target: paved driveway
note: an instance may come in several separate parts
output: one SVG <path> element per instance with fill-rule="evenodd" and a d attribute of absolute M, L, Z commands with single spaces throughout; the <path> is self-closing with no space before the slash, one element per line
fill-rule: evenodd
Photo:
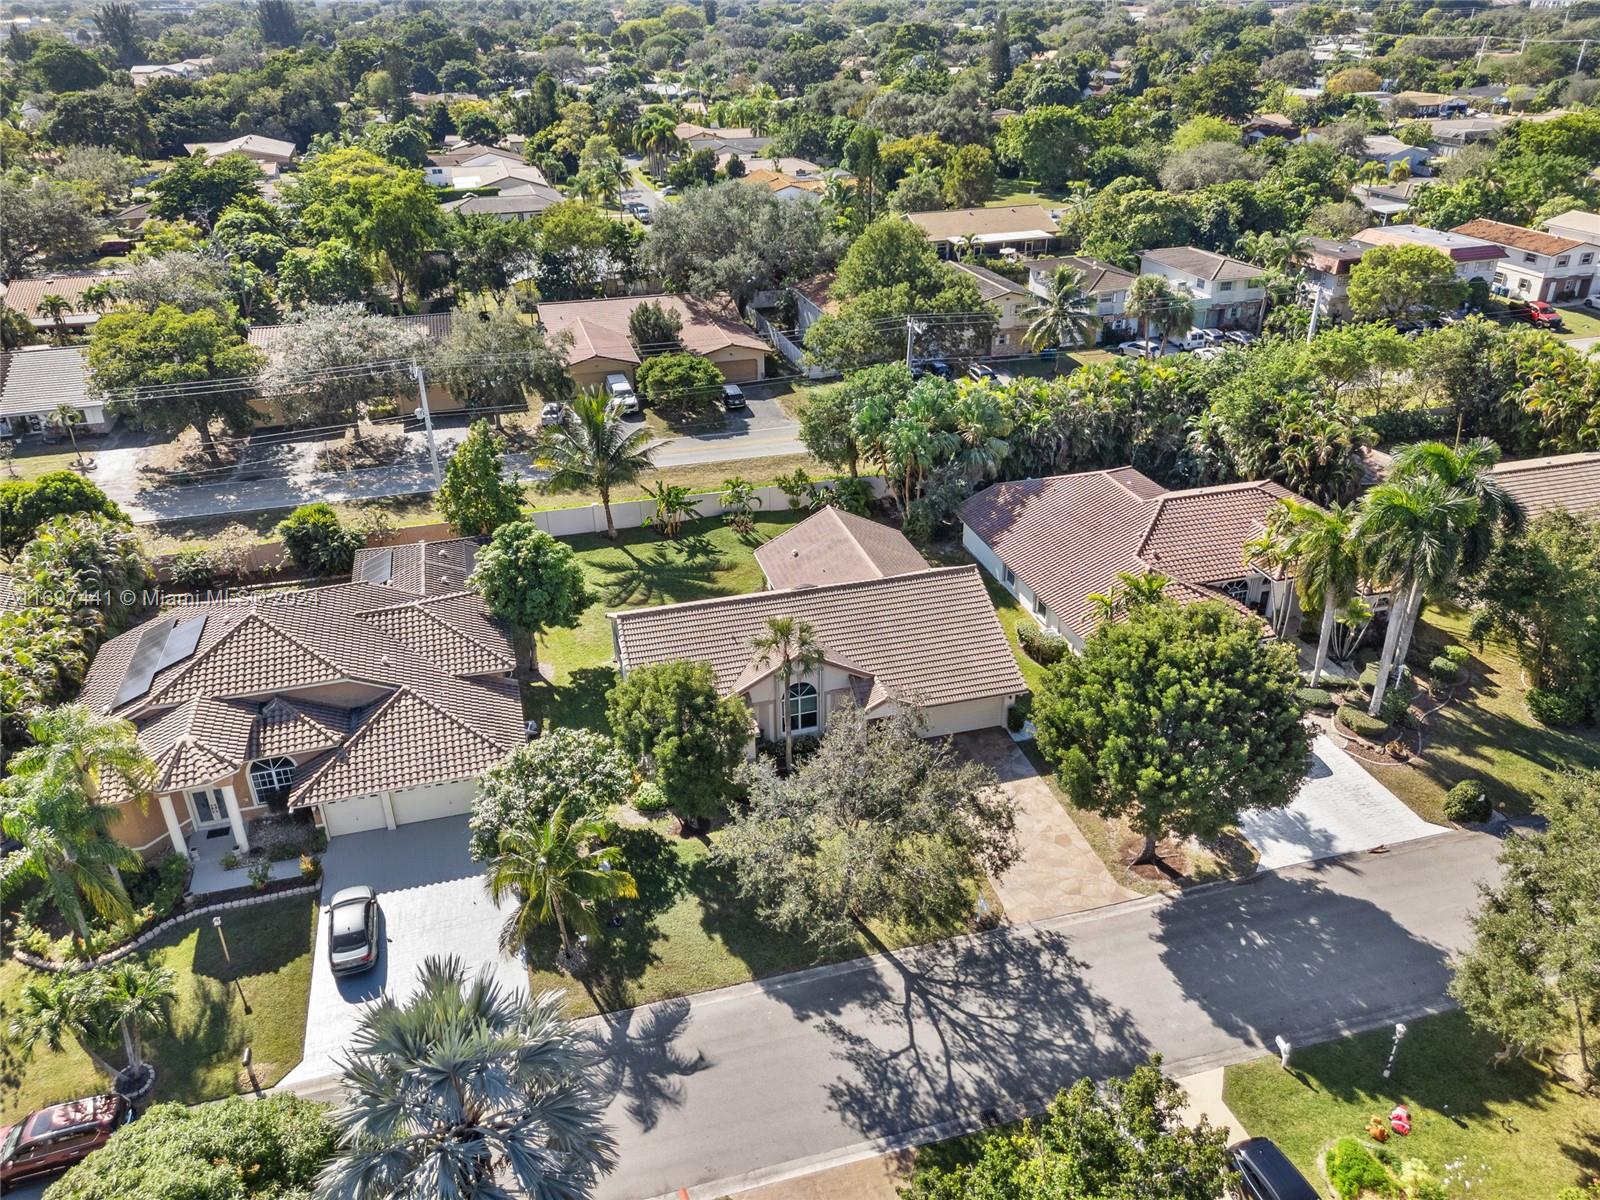
<path fill-rule="evenodd" d="M 418 966 L 429 956 L 458 955 L 472 972 L 487 964 L 504 987 L 527 989 L 524 964 L 500 954 L 497 941 L 503 918 L 484 891 L 481 866 L 469 860 L 466 817 L 450 817 L 333 839 L 324 857 L 323 903 L 342 887 L 368 883 L 379 892 L 383 944 L 379 964 L 366 974 L 336 979 L 327 966 L 327 921 L 319 919 L 304 1059 L 279 1087 L 309 1095 L 325 1090 L 338 1074 L 333 1060 L 347 1048 L 364 1004 L 386 990 L 403 997 L 414 991 Z"/>
<path fill-rule="evenodd" d="M 1283 809 L 1250 813 L 1239 819 L 1240 829 L 1260 853 L 1260 868 L 1272 869 L 1403 842 L 1444 832 L 1444 828 L 1425 822 L 1325 735 L 1317 736 L 1314 746 L 1314 759 L 1309 778 L 1293 803 Z"/>

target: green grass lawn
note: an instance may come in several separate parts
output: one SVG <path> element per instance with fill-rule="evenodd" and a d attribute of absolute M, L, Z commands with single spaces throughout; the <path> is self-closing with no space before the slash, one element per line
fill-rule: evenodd
<path fill-rule="evenodd" d="M 1470 688 L 1431 717 L 1420 765 L 1373 768 L 1373 775 L 1427 820 L 1443 822 L 1443 799 L 1450 787 L 1464 779 L 1475 778 L 1484 783 L 1494 805 L 1513 814 L 1527 813 L 1552 779 L 1575 768 L 1600 768 L 1600 735 L 1591 729 L 1558 729 L 1542 726 L 1528 713 L 1519 662 L 1506 648 L 1491 642 L 1480 648 L 1466 641 L 1469 618 L 1463 611 L 1428 608 L 1416 636 L 1417 642 L 1440 647 L 1453 641 L 1468 645 L 1474 652 Z"/>
<path fill-rule="evenodd" d="M 317 905 L 313 898 L 295 897 L 227 913 L 223 927 L 234 962 L 230 968 L 208 917 L 178 925 L 140 955 L 170 967 L 179 977 L 171 1030 L 148 1040 L 147 1055 L 158 1067 L 157 1099 L 193 1103 L 225 1097 L 249 1089 L 239 1064 L 246 1045 L 252 1052 L 256 1079 L 264 1089 L 276 1083 L 302 1058 Z M 24 1063 L 8 1035 L 0 1044 L 0 1124 L 47 1104 L 105 1090 L 108 1084 L 78 1047 L 70 1042 L 58 1053 L 42 1048 Z M 37 973 L 8 958 L 0 963 L 0 1029 L 9 1023 L 23 986 Z M 121 1063 L 120 1047 L 105 1052 L 109 1062 Z"/>
<path fill-rule="evenodd" d="M 756 548 L 806 515 L 798 512 L 768 512 L 758 518 L 754 534 L 741 537 L 717 518 L 686 523 L 676 540 L 666 540 L 651 528 L 620 531 L 616 543 L 599 534 L 568 539 L 582 563 L 597 599 L 585 610 L 577 628 L 556 630 L 539 641 L 538 659 L 553 669 L 553 682 L 532 685 L 523 691 L 528 715 L 561 726 L 605 729 L 605 694 L 615 682 L 612 636 L 606 612 L 625 608 L 696 600 L 747 593 L 763 588 L 764 578 L 753 557 Z"/>
<path fill-rule="evenodd" d="M 79 456 L 69 447 L 51 446 L 33 442 L 16 445 L 9 468 L 0 469 L 0 481 L 13 478 L 25 480 L 31 480 L 47 473 L 72 469 Z M 85 437 L 83 452 L 86 457 L 92 457 L 94 448 L 93 440 Z"/>
<path fill-rule="evenodd" d="M 986 203 L 988 207 L 1012 206 L 1036 203 L 1047 207 L 1062 203 L 1066 196 L 1065 189 L 1043 189 L 1037 180 L 1021 179 L 1002 179 L 997 181 L 997 189 L 1004 189 Z"/>
<path fill-rule="evenodd" d="M 1560 311 L 1563 319 L 1564 331 L 1559 336 L 1570 338 L 1600 336 L 1600 314 L 1594 310 L 1576 306 L 1569 307 L 1561 306 Z"/>
<path fill-rule="evenodd" d="M 1311 1180 L 1320 1183 L 1317 1155 L 1341 1135 L 1361 1136 L 1371 1115 L 1387 1115 L 1396 1103 L 1405 1103 L 1413 1116 L 1413 1135 L 1389 1141 L 1394 1156 L 1422 1158 L 1448 1186 L 1450 1195 L 1485 1200 L 1549 1200 L 1563 1187 L 1577 1184 L 1600 1164 L 1600 1098 L 1583 1095 L 1543 1068 L 1519 1062 L 1496 1067 L 1490 1061 L 1499 1043 L 1472 1030 L 1462 1014 L 1450 1013 L 1409 1023 L 1392 1080 L 1380 1078 L 1392 1037 L 1388 1028 L 1294 1052 L 1291 1071 L 1281 1070 L 1276 1059 L 1265 1059 L 1227 1069 L 1223 1098 L 1251 1135 L 1272 1137 Z"/>

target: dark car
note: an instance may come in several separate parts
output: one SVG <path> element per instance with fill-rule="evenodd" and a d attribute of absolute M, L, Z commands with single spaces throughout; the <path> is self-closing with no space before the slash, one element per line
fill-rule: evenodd
<path fill-rule="evenodd" d="M 361 885 L 343 889 L 334 895 L 329 906 L 329 963 L 334 974 L 352 974 L 370 969 L 377 961 L 378 907 L 374 890 L 369 886 Z"/>
<path fill-rule="evenodd" d="M 115 1131 L 131 1119 L 131 1109 L 123 1098 L 114 1094 L 105 1094 L 59 1104 L 32 1112 L 15 1125 L 0 1129 L 0 1191 L 23 1181 L 61 1172 L 81 1161 L 105 1143 Z"/>
<path fill-rule="evenodd" d="M 1236 1145 L 1229 1150 L 1233 1166 L 1239 1174 L 1241 1194 L 1244 1200 L 1319 1200 L 1319 1194 L 1270 1138 L 1252 1138 Z"/>

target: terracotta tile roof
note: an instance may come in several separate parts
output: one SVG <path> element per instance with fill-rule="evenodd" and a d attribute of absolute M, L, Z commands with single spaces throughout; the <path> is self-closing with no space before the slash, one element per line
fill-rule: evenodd
<path fill-rule="evenodd" d="M 346 738 L 350 723 L 350 712 L 333 706 L 275 698 L 263 705 L 255 722 L 250 752 L 250 758 L 300 755 L 335 747 Z"/>
<path fill-rule="evenodd" d="M 761 169 L 750 171 L 738 178 L 738 182 L 762 187 L 775 192 L 789 187 L 819 194 L 826 190 L 825 180 L 817 177 L 804 177 L 773 170 Z"/>
<path fill-rule="evenodd" d="M 1533 459 L 1502 461 L 1493 467 L 1497 478 L 1530 518 L 1552 510 L 1562 509 L 1580 515 L 1600 512 L 1600 453 L 1588 452 Z"/>
<path fill-rule="evenodd" d="M 895 529 L 840 510 L 829 505 L 755 550 L 754 556 L 772 589 L 779 590 L 803 586 L 816 586 L 882 578 L 903 573 L 929 570 L 929 564 L 904 535 Z"/>
<path fill-rule="evenodd" d="M 830 291 L 836 279 L 836 273 L 828 272 L 791 285 L 791 290 L 803 297 L 822 312 L 828 313 L 837 312 L 838 302 L 830 298 Z"/>
<path fill-rule="evenodd" d="M 590 357 L 605 357 L 633 363 L 639 361 L 629 335 L 629 319 L 635 308 L 650 301 L 677 313 L 683 319 L 679 337 L 684 351 L 704 355 L 735 346 L 765 352 L 771 350 L 767 343 L 741 322 L 727 304 L 708 301 L 686 295 L 644 295 L 595 300 L 580 300 L 539 304 L 536 311 L 539 322 L 551 333 L 571 330 L 575 342 L 568 356 L 569 366 Z"/>
<path fill-rule="evenodd" d="M 419 651 L 450 674 L 461 676 L 504 673 L 516 669 L 516 657 L 509 640 L 485 620 L 478 631 L 484 640 L 467 635 L 445 606 L 436 600 L 420 599 L 385 608 L 363 611 L 359 616 L 406 646 Z M 498 645 L 488 641 L 497 635 Z"/>
<path fill-rule="evenodd" d="M 460 593 L 475 564 L 476 553 L 487 539 L 458 538 L 423 542 L 402 543 L 391 546 L 365 547 L 357 551 L 352 573 L 354 579 L 370 583 L 387 585 L 395 590 L 415 596 L 430 595 L 448 595 Z"/>
<path fill-rule="evenodd" d="M 969 498 L 961 508 L 961 519 L 1071 631 L 1086 637 L 1094 628 L 1088 596 L 1113 592 L 1119 574 L 1156 571 L 1175 580 L 1169 591 L 1177 600 L 1220 597 L 1204 585 L 1244 578 L 1243 549 L 1278 498 L 1291 494 L 1272 483 L 1249 483 L 1171 492 L 1130 467 L 997 484 Z"/>
<path fill-rule="evenodd" d="M 959 237 L 1002 239 L 1007 235 L 1019 237 L 1027 236 L 1054 237 L 1058 231 L 1057 222 L 1041 205 L 982 207 L 907 214 L 907 219 L 922 228 L 932 242 Z"/>
<path fill-rule="evenodd" d="M 1542 255 L 1558 255 L 1582 248 L 1584 242 L 1489 219 L 1476 219 L 1454 227 L 1452 232 Z"/>
<path fill-rule="evenodd" d="M 167 792 L 202 786 L 231 776 L 248 758 L 256 706 L 197 697 L 163 715 L 140 730 L 140 741 L 157 767 L 156 792 Z"/>
<path fill-rule="evenodd" d="M 70 323 L 74 317 L 97 319 L 98 315 L 89 310 L 76 308 L 76 303 L 88 287 L 121 277 L 127 272 L 81 272 L 56 274 L 51 276 L 20 278 L 9 281 L 4 299 L 6 306 L 21 313 L 33 323 L 49 323 L 50 319 L 39 311 L 38 304 L 45 295 L 56 294 L 75 304 L 74 310 L 65 317 Z"/>
<path fill-rule="evenodd" d="M 622 671 L 657 662 L 683 660 L 709 662 L 725 695 L 743 678 L 756 678 L 752 643 L 771 617 L 793 617 L 810 622 L 828 658 L 871 678 L 867 707 L 892 699 L 927 706 L 1022 693 L 1026 688 L 976 566 L 915 571 L 882 578 L 637 609 L 611 614 Z"/>

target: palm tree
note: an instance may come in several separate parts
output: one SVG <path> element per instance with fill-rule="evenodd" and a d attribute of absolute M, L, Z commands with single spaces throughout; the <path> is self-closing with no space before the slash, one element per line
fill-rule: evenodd
<path fill-rule="evenodd" d="M 563 802 L 540 827 L 502 830 L 497 849 L 487 867 L 486 886 L 496 905 L 515 899 L 516 907 L 501 929 L 501 947 L 512 955 L 525 946 L 538 927 L 554 922 L 560 937 L 563 957 L 570 965 L 579 961 L 572 941 L 573 933 L 594 935 L 599 929 L 593 908 L 602 900 L 638 898 L 636 881 L 623 867 L 620 847 L 598 845 L 606 830 L 602 822 L 592 817 L 570 817 Z"/>
<path fill-rule="evenodd" d="M 813 671 L 823 662 L 824 652 L 812 626 L 806 620 L 790 617 L 769 617 L 763 632 L 753 639 L 752 648 L 756 653 L 756 665 L 764 667 L 776 663 L 774 674 L 776 714 L 782 725 L 785 743 L 785 772 L 791 771 L 793 731 L 788 702 L 789 692 L 796 676 L 803 676 Z"/>
<path fill-rule="evenodd" d="M 39 781 L 45 787 L 76 789 L 91 801 L 99 802 L 103 782 L 109 775 L 136 798 L 148 799 L 155 769 L 138 741 L 136 728 L 127 720 L 97 715 L 86 705 L 76 702 L 36 713 L 27 724 L 33 745 L 12 757 L 8 770 L 12 777 Z"/>
<path fill-rule="evenodd" d="M 615 1140 L 602 1122 L 603 1104 L 590 1079 L 595 1060 L 591 1045 L 561 1014 L 565 994 L 553 990 L 531 1000 L 522 991 L 505 992 L 484 972 L 469 982 L 460 959 L 427 958 L 419 972 L 420 989 L 402 1004 L 388 993 L 363 1011 L 349 1058 L 343 1064 L 347 1102 L 332 1118 L 339 1131 L 339 1150 L 318 1176 L 314 1194 L 321 1200 L 379 1200 L 420 1195 L 488 1200 L 509 1194 L 581 1200 L 616 1163 Z"/>
<path fill-rule="evenodd" d="M 538 463 L 550 473 L 543 486 L 547 491 L 574 490 L 597 493 L 604 508 L 608 538 L 615 540 L 616 530 L 610 504 L 613 487 L 634 483 L 646 472 L 654 469 L 649 432 L 644 428 L 633 429 L 622 420 L 621 409 L 600 391 L 588 391 L 576 397 L 540 448 Z"/>
<path fill-rule="evenodd" d="M 1149 326 L 1153 322 L 1163 331 L 1180 326 L 1185 333 L 1192 323 L 1192 301 L 1161 276 L 1152 275 L 1136 277 L 1127 294 L 1126 313 L 1138 319 L 1141 340 L 1148 340 Z"/>
<path fill-rule="evenodd" d="M 950 413 L 958 446 L 955 456 L 965 478 L 975 482 L 995 477 L 1010 450 L 1008 439 L 1014 424 L 1002 411 L 994 395 L 984 388 L 966 388 L 954 401 Z"/>
<path fill-rule="evenodd" d="M 1412 172 L 1410 162 L 1402 158 L 1392 163 L 1388 169 L 1387 176 L 1389 182 L 1396 183 L 1403 182 L 1411 178 Z"/>
<path fill-rule="evenodd" d="M 44 976 L 31 976 L 19 995 L 7 1032 L 26 1061 L 41 1044 L 53 1052 L 60 1052 L 68 1039 L 74 1041 L 99 1072 L 113 1079 L 119 1072 L 98 1052 L 101 1031 L 96 1020 L 97 980 L 95 972 L 61 972 Z"/>
<path fill-rule="evenodd" d="M 1405 660 L 1395 655 L 1404 626 L 1417 615 L 1423 591 L 1441 588 L 1459 567 L 1465 531 L 1476 521 L 1478 504 L 1474 498 L 1450 488 L 1436 478 L 1429 476 L 1387 481 L 1366 494 L 1352 530 L 1363 549 L 1371 578 L 1386 580 L 1392 588 L 1389 621 L 1368 714 L 1378 716 L 1391 671 Z"/>
<path fill-rule="evenodd" d="M 658 479 L 654 487 L 646 485 L 644 491 L 655 503 L 654 513 L 647 519 L 647 523 L 656 526 L 668 540 L 675 539 L 685 520 L 696 512 L 692 490 L 687 485 L 672 485 Z"/>
<path fill-rule="evenodd" d="M 1355 175 L 1356 181 L 1370 186 L 1385 177 L 1385 169 L 1381 163 L 1375 160 L 1364 161 L 1357 169 Z"/>
<path fill-rule="evenodd" d="M 52 421 L 67 432 L 75 457 L 76 464 L 81 467 L 84 460 L 76 442 L 75 429 L 76 424 L 83 423 L 86 419 L 82 410 L 65 401 L 56 406 L 52 414 Z"/>
<path fill-rule="evenodd" d="M 1361 574 L 1360 544 L 1354 535 L 1355 511 L 1349 506 L 1332 505 L 1325 509 L 1288 497 L 1270 512 L 1263 535 L 1246 546 L 1246 557 L 1264 559 L 1270 564 L 1292 569 L 1301 606 L 1308 610 L 1320 606 L 1322 614 L 1316 654 L 1309 685 L 1317 687 L 1326 664 L 1337 615 L 1356 596 Z"/>
<path fill-rule="evenodd" d="M 49 293 L 41 296 L 36 305 L 38 312 L 51 319 L 53 327 L 53 336 L 58 343 L 64 343 L 67 336 L 65 316 L 72 311 L 72 303 L 60 294 Z"/>
<path fill-rule="evenodd" d="M 1142 573 L 1122 572 L 1117 573 L 1118 586 L 1109 594 L 1091 594 L 1085 598 L 1098 623 L 1112 622 L 1133 611 L 1162 602 L 1165 598 L 1165 590 L 1171 582 L 1170 577 L 1151 571 Z"/>
<path fill-rule="evenodd" d="M 104 1027 L 108 1030 L 114 1027 L 121 1036 L 130 1071 L 138 1072 L 144 1067 L 140 1031 L 164 1027 L 170 1018 L 171 1008 L 176 999 L 176 974 L 164 965 L 125 959 L 101 973 L 101 988 L 97 1004 Z"/>
<path fill-rule="evenodd" d="M 1032 319 L 1024 339 L 1037 350 L 1049 346 L 1085 345 L 1100 323 L 1096 313 L 1097 301 L 1094 295 L 1084 289 L 1084 274 L 1076 269 L 1063 267 L 1057 270 L 1052 279 L 1049 296 L 1026 312 Z"/>
<path fill-rule="evenodd" d="M 739 476 L 724 479 L 721 499 L 725 522 L 740 534 L 748 534 L 754 531 L 754 508 L 759 506 L 762 502 L 755 485 Z"/>

